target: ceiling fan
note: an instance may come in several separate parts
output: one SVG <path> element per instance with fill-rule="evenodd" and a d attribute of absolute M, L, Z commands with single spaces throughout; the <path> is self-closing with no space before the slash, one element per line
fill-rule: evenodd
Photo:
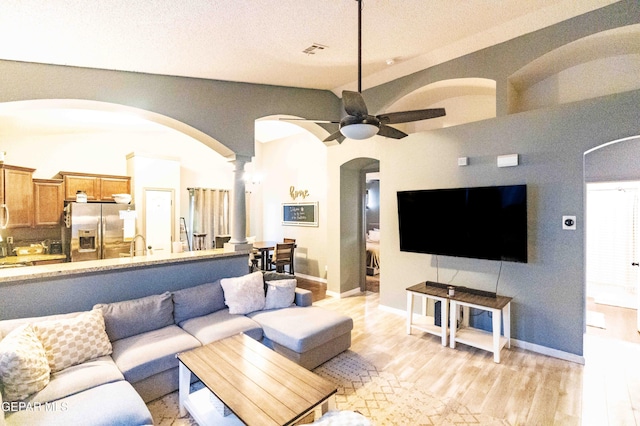
<path fill-rule="evenodd" d="M 348 115 L 340 120 L 304 120 L 319 123 L 330 123 L 339 124 L 339 130 L 325 138 L 324 142 L 336 140 L 340 143 L 346 138 L 360 140 L 367 139 L 377 134 L 389 138 L 400 139 L 409 135 L 388 125 L 422 120 L 446 116 L 445 109 L 439 108 L 407 111 L 373 115 L 369 114 L 363 98 L 361 94 L 362 86 L 362 0 L 356 0 L 358 4 L 358 92 L 343 90 L 342 95 L 343 108 Z"/>

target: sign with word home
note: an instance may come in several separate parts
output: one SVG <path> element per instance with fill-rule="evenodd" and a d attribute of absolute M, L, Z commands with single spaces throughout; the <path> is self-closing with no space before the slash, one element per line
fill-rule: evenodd
<path fill-rule="evenodd" d="M 318 202 L 310 202 L 308 203 L 283 203 L 283 225 L 304 226 L 318 226 Z"/>

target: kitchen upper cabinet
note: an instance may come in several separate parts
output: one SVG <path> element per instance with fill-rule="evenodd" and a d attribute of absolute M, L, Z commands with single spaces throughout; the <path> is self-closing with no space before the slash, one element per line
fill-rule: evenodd
<path fill-rule="evenodd" d="M 101 201 L 114 201 L 113 194 L 130 194 L 130 177 L 118 177 L 113 176 L 109 177 L 100 177 L 101 185 Z"/>
<path fill-rule="evenodd" d="M 7 228 L 12 228 L 31 227 L 33 223 L 34 212 L 33 207 L 33 189 L 32 176 L 35 169 L 0 164 L 0 199 L 4 205 L 0 212 L 0 225 L 7 223 Z"/>
<path fill-rule="evenodd" d="M 69 172 L 59 172 L 59 175 L 63 177 L 64 183 L 64 198 L 68 201 L 75 201 L 77 191 L 85 191 L 88 201 L 114 201 L 112 194 L 125 193 L 130 195 L 130 177 L 126 176 L 100 175 Z"/>
<path fill-rule="evenodd" d="M 34 226 L 59 226 L 62 222 L 64 206 L 64 189 L 63 180 L 59 179 L 33 179 L 34 220 Z"/>

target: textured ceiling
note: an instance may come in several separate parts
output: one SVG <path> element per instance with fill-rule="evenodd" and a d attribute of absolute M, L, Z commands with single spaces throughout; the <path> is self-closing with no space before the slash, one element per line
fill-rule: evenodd
<path fill-rule="evenodd" d="M 255 0 L 1 0 L 0 9 L 0 59 L 56 64 L 213 79 L 332 90 L 337 93 L 346 88 L 354 89 L 357 78 L 357 2 L 353 0 L 281 0 L 277 1 Z M 383 83 L 445 61 L 556 23 L 615 2 L 611 0 L 428 0 L 363 0 L 363 89 Z M 309 55 L 302 52 L 316 42 L 328 47 Z M 393 65 L 385 64 L 388 59 L 395 61 Z"/>

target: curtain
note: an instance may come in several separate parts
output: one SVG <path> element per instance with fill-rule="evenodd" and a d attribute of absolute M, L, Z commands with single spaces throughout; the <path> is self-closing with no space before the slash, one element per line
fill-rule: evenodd
<path fill-rule="evenodd" d="M 204 248 L 207 249 L 213 248 L 216 235 L 229 235 L 230 231 L 230 191 L 226 190 L 199 188 L 188 188 L 189 192 L 190 245 L 193 249 L 193 234 L 206 234 Z"/>

